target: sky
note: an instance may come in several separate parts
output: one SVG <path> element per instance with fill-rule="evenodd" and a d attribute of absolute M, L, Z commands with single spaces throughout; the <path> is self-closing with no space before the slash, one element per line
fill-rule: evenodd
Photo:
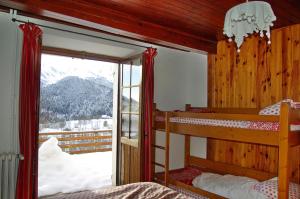
<path fill-rule="evenodd" d="M 114 68 L 117 64 L 113 63 L 83 59 L 67 57 L 54 55 L 42 54 L 41 70 L 42 76 L 47 82 L 52 84 L 68 76 L 77 76 L 83 78 L 93 77 L 97 77 L 101 76 L 112 82 L 113 78 Z"/>

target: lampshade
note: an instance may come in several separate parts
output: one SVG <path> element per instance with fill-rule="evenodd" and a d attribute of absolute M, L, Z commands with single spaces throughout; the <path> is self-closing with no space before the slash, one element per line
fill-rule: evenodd
<path fill-rule="evenodd" d="M 224 25 L 224 34 L 228 36 L 231 42 L 233 37 L 237 45 L 238 51 L 239 53 L 239 49 L 243 42 L 244 38 L 251 34 L 255 33 L 259 33 L 262 38 L 265 34 L 268 39 L 268 44 L 270 44 L 270 27 L 273 26 L 273 22 L 276 18 L 271 7 L 269 3 L 261 1 L 254 1 L 246 2 L 238 5 L 230 9 L 226 14 Z"/>

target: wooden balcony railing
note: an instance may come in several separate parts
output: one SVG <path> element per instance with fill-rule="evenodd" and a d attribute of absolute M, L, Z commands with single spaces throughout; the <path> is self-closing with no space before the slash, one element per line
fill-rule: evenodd
<path fill-rule="evenodd" d="M 39 145 L 40 145 L 51 137 L 56 137 L 59 141 L 58 145 L 62 148 L 63 151 L 72 154 L 76 154 L 87 153 L 98 152 L 111 151 L 112 149 L 112 130 L 95 130 L 93 131 L 71 132 L 67 131 L 63 132 L 55 132 L 39 133 Z"/>

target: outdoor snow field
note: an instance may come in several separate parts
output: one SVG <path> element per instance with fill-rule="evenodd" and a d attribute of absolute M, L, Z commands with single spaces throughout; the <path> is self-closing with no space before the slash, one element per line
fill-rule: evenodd
<path fill-rule="evenodd" d="M 38 196 L 52 195 L 58 193 L 68 193 L 86 190 L 91 190 L 112 185 L 111 174 L 112 176 L 112 152 L 102 152 L 83 154 L 75 155 L 71 155 L 62 151 L 58 145 L 58 141 L 56 138 L 52 137 L 41 145 L 39 149 L 38 188 Z"/>

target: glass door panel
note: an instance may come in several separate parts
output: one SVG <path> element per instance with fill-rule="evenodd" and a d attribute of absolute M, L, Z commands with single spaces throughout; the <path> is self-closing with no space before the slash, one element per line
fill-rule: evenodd
<path fill-rule="evenodd" d="M 135 145 L 139 139 L 141 130 L 141 123 L 140 118 L 141 110 L 140 112 L 141 104 L 141 97 L 142 75 L 142 61 L 141 57 L 121 64 L 121 73 L 120 78 L 121 76 L 120 87 L 120 118 L 122 122 L 120 124 L 121 136 L 121 140 L 125 138 L 130 140 L 134 140 Z"/>

